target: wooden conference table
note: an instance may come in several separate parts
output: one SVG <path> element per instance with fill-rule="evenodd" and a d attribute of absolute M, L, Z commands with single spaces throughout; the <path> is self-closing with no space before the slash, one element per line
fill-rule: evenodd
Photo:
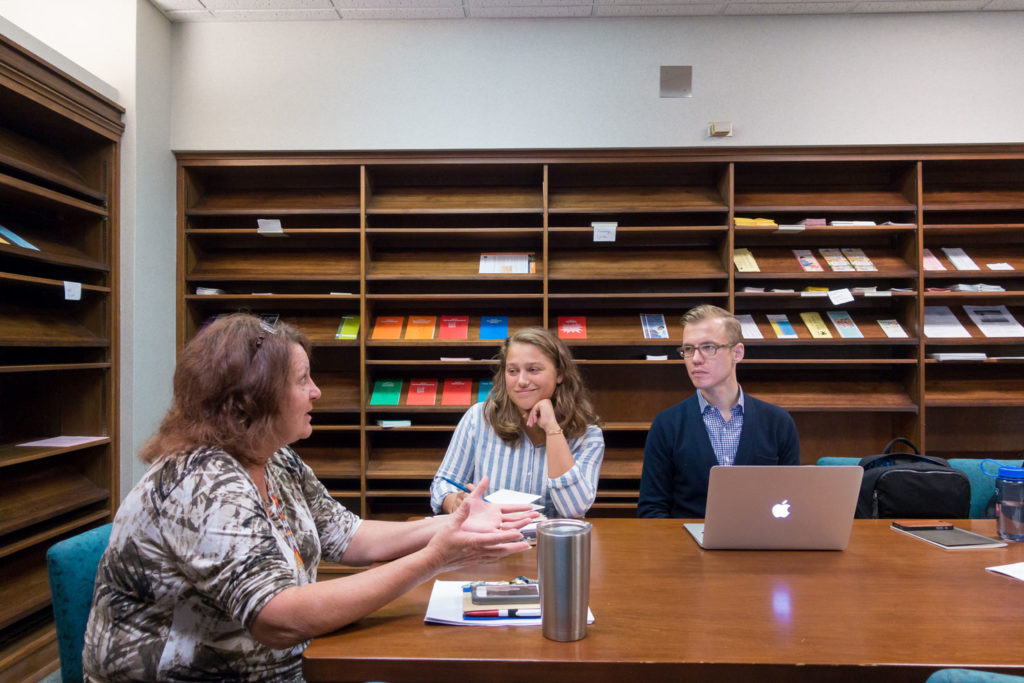
<path fill-rule="evenodd" d="M 931 671 L 947 666 L 981 667 L 1024 674 L 1024 583 L 987 571 L 985 567 L 1024 561 L 1024 542 L 997 549 L 948 551 L 889 529 L 889 520 L 856 520 L 848 548 L 843 551 L 701 551 L 677 520 L 598 519 L 593 521 L 590 605 L 597 619 L 583 640 L 563 644 L 545 639 L 539 627 L 467 627 L 425 624 L 423 620 L 432 582 L 428 582 L 357 623 L 311 643 L 303 657 L 307 681 L 368 680 L 401 681 L 676 681 L 684 679 L 704 681 L 923 681 Z M 498 580 L 521 574 L 536 576 L 536 549 L 494 563 L 441 576 L 450 580 Z M 994 520 L 959 520 L 956 526 L 995 536 Z"/>

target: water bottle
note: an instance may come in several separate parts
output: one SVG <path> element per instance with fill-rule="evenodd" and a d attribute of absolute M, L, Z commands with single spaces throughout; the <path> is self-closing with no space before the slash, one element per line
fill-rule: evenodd
<path fill-rule="evenodd" d="M 575 641 L 585 637 L 587 627 L 589 594 L 591 524 L 582 520 L 570 519 L 553 519 L 540 522 L 537 526 L 538 568 L 541 602 L 542 632 L 545 637 L 558 641 Z"/>
<path fill-rule="evenodd" d="M 991 476 L 995 476 L 997 531 L 1002 540 L 1018 542 L 1024 541 L 1024 467 L 1017 467 L 1000 465 L 994 460 L 986 459 L 982 464 L 982 471 Z M 996 463 L 999 471 L 994 475 L 984 470 L 984 465 L 988 462 Z"/>

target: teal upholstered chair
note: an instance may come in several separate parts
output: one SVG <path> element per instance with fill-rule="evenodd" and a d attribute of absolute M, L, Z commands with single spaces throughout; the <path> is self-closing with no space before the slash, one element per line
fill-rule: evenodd
<path fill-rule="evenodd" d="M 62 681 L 82 681 L 82 655 L 84 636 L 92 600 L 96 573 L 100 559 L 108 544 L 112 525 L 106 524 L 57 543 L 49 548 L 46 555 L 57 634 Z"/>
<path fill-rule="evenodd" d="M 969 514 L 970 518 L 981 518 L 992 517 L 994 513 L 995 479 L 981 471 L 981 459 L 965 458 L 952 458 L 947 461 L 953 467 L 964 472 L 968 476 L 971 492 L 971 498 Z M 823 457 L 818 459 L 817 464 L 826 466 L 849 465 L 857 465 L 860 459 L 849 457 Z M 1000 465 L 1015 466 L 1021 466 L 1021 460 L 996 460 Z M 995 466 L 989 465 L 989 470 L 995 473 Z"/>
<path fill-rule="evenodd" d="M 942 669 L 934 672 L 927 678 L 926 683 L 1019 683 L 1024 680 L 1021 676 L 965 669 Z"/>

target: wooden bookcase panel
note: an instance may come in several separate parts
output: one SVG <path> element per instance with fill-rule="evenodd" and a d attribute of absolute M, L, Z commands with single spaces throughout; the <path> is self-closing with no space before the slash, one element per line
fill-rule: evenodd
<path fill-rule="evenodd" d="M 559 316 L 587 318 L 587 339 L 569 341 L 603 419 L 608 450 L 594 515 L 634 514 L 646 432 L 654 415 L 693 394 L 677 348 L 681 341 L 680 314 L 702 302 L 754 315 L 765 339 L 749 340 L 739 379 L 747 393 L 789 408 L 800 429 L 805 464 L 824 454 L 858 456 L 875 453 L 895 435 L 921 442 L 937 429 L 925 409 L 948 410 L 976 381 L 988 386 L 985 409 L 1017 419 L 1024 393 L 1011 377 L 1015 364 L 1002 362 L 1004 377 L 966 364 L 932 373 L 931 351 L 966 347 L 1005 355 L 1024 354 L 1019 340 L 934 340 L 922 336 L 923 305 L 1004 304 L 1021 320 L 1024 261 L 1022 182 L 1024 148 L 999 148 L 634 150 L 257 155 L 179 155 L 185 192 L 178 225 L 189 285 L 220 285 L 230 293 L 212 298 L 184 295 L 185 324 L 195 329 L 209 313 L 233 307 L 278 314 L 309 332 L 315 343 L 314 376 L 325 392 L 308 453 L 334 494 L 358 504 L 369 517 L 400 519 L 427 513 L 427 488 L 465 406 L 441 406 L 444 378 L 471 378 L 474 400 L 480 380 L 491 377 L 497 340 L 479 340 L 479 317 L 506 314 L 510 332 L 527 324 L 556 328 Z M 230 260 L 255 251 L 328 254 L 352 263 L 348 276 L 325 283 L 326 290 L 350 292 L 346 299 L 326 299 L 313 268 L 296 268 L 291 277 L 201 280 L 190 267 L 223 257 L 222 272 L 241 267 Z M 373 340 L 371 334 L 376 316 L 445 315 L 469 315 L 470 327 L 466 340 L 417 339 Z M 1015 271 L 923 272 L 921 247 L 963 246 L 977 260 L 1011 263 Z M 535 274 L 481 275 L 478 262 L 482 252 L 534 252 Z M 860 248 L 879 270 L 838 274 L 829 270 L 818 248 Z M 807 227 L 799 231 L 733 225 L 736 217 L 767 217 L 787 225 L 808 218 L 873 221 L 876 225 Z M 855 290 L 853 301 L 839 306 L 798 292 L 806 287 L 908 289 L 877 297 Z M 399 406 L 369 405 L 375 379 L 403 379 Z M 924 290 L 960 281 L 1004 283 L 1007 293 L 951 294 Z M 434 406 L 407 406 L 409 379 L 438 378 Z M 253 217 L 280 217 L 292 247 L 253 235 Z M 362 329 L 358 341 L 333 341 L 340 315 L 358 310 Z M 838 309 L 851 313 L 864 338 L 841 338 L 826 313 Z M 639 313 L 662 313 L 670 338 L 644 340 Z M 763 272 L 736 273 L 731 259 L 734 247 L 751 248 Z M 765 315 L 786 312 L 799 339 L 777 340 Z M 834 337 L 811 340 L 799 312 L 817 311 Z M 812 249 L 825 271 L 802 271 L 791 249 Z M 593 242 L 595 221 L 617 223 L 615 243 Z M 887 338 L 877 320 L 897 319 L 908 337 Z M 992 436 L 989 453 L 1010 450 L 1014 434 Z M 379 419 L 410 419 L 411 428 L 382 429 Z M 791 293 L 743 292 L 747 286 L 796 290 Z M 332 196 L 364 197 L 364 211 Z M 836 440 L 836 418 L 851 432 Z M 667 361 L 646 361 L 647 355 L 668 355 Z M 954 398 L 932 400 L 940 388 Z M 264 300 L 250 292 L 274 291 Z"/>
<path fill-rule="evenodd" d="M 0 568 L 0 593 L 4 598 L 0 603 L 0 630 L 6 631 L 9 627 L 17 626 L 19 621 L 32 617 L 37 612 L 49 606 L 51 600 L 44 552 L 37 547 L 5 559 Z M 12 635 L 17 634 L 17 629 L 11 629 Z"/>
<path fill-rule="evenodd" d="M 4 481 L 0 486 L 0 537 L 58 517 L 65 513 L 80 509 L 110 497 L 110 491 L 97 485 L 87 477 L 69 468 L 49 465 L 44 467 L 33 467 L 21 466 L 6 468 Z"/>

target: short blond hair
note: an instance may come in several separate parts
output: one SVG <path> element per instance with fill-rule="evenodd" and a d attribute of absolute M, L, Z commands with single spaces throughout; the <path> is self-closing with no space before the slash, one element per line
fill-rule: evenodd
<path fill-rule="evenodd" d="M 722 319 L 729 344 L 733 344 L 743 342 L 741 323 L 728 311 L 720 307 L 710 304 L 701 304 L 687 311 L 681 318 L 681 323 L 683 328 L 690 324 L 712 319 Z"/>

